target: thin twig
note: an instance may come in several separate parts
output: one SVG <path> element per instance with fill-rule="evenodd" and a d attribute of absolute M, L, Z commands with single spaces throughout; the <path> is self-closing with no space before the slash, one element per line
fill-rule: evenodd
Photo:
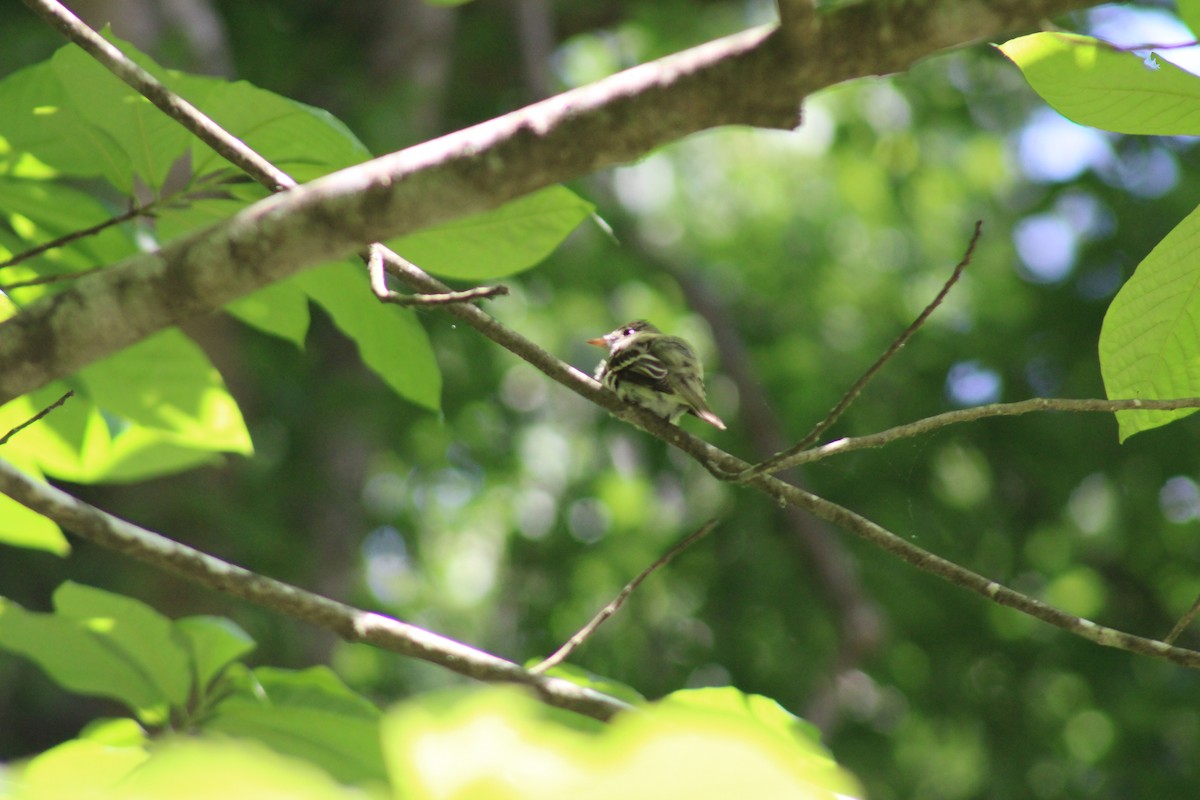
<path fill-rule="evenodd" d="M 397 292 L 391 292 L 381 300 L 388 303 L 403 306 L 438 306 L 470 302 L 502 296 L 509 294 L 509 288 L 503 285 L 475 287 L 467 290 L 433 294 L 423 294 L 407 295 Z"/>
<path fill-rule="evenodd" d="M 1108 413 L 1122 411 L 1171 411 L 1200 408 L 1200 397 L 1157 400 L 1144 399 L 1090 399 L 1034 398 L 1008 403 L 997 403 L 946 412 L 865 436 L 843 438 L 794 454 L 774 465 L 762 474 L 770 474 L 829 457 L 859 450 L 883 447 L 896 441 L 920 436 L 945 427 L 995 417 L 1017 416 L 1037 412 Z"/>
<path fill-rule="evenodd" d="M 390 290 L 386 283 L 385 260 L 390 252 L 381 244 L 376 243 L 371 245 L 365 258 L 372 291 L 381 302 L 403 306 L 435 306 L 476 301 L 509 294 L 509 288 L 504 285 L 475 287 L 467 290 L 408 295 Z M 400 258 L 397 254 L 391 255 Z"/>
<path fill-rule="evenodd" d="M 666 553 L 646 568 L 623 588 L 617 596 L 597 613 L 586 625 L 577 632 L 554 653 L 538 664 L 530 668 L 530 672 L 537 674 L 543 673 L 564 661 L 596 631 L 600 625 L 617 612 L 627 599 L 649 575 L 658 569 L 667 565 L 677 556 L 697 541 L 709 533 L 718 523 L 717 518 L 707 522 L 673 547 Z"/>
<path fill-rule="evenodd" d="M 941 304 L 964 270 L 969 264 L 982 231 L 982 219 L 975 223 L 974 230 L 964 255 L 940 291 L 918 316 L 850 388 L 833 408 L 798 444 L 760 463 L 735 478 L 739 482 L 743 482 L 757 475 L 778 471 L 778 466 L 795 454 L 803 451 L 819 439 L 822 433 L 837 421 L 885 364 L 901 349 Z"/>
<path fill-rule="evenodd" d="M 49 406 L 40 411 L 32 417 L 12 429 L 2 437 L 0 437 L 0 446 L 6 444 L 14 435 L 45 417 L 53 411 L 64 404 L 67 400 L 75 394 L 74 390 L 69 390 Z"/>
<path fill-rule="evenodd" d="M 74 272 L 52 275 L 6 284 L 0 284 L 0 292 L 8 292 L 12 290 L 73 280 L 102 271 L 108 267 L 100 266 Z"/>
<path fill-rule="evenodd" d="M 1200 597 L 1198 597 L 1189 610 L 1180 619 L 1166 636 L 1164 637 L 1163 641 L 1168 644 L 1173 644 L 1174 642 L 1190 624 L 1200 612 Z"/>
<path fill-rule="evenodd" d="M 517 683 L 531 687 L 547 703 L 605 721 L 629 705 L 596 691 L 560 679 L 531 673 L 517 664 L 426 630 L 381 614 L 365 611 L 244 569 L 103 512 L 58 489 L 28 476 L 0 459 L 0 492 L 54 521 L 64 529 L 91 542 L 175 574 L 193 582 L 329 630 L 351 642 L 363 642 L 407 656 L 437 664 L 462 675 L 481 681 Z"/>
<path fill-rule="evenodd" d="M 39 244 L 27 250 L 23 251 L 0 263 L 0 269 L 11 267 L 56 247 L 60 247 L 82 238 L 96 234 L 106 229 L 147 213 L 151 203 L 145 206 L 136 205 L 128 211 L 84 229 L 73 231 L 50 241 Z M 94 269 L 65 276 L 53 276 L 53 280 L 76 277 L 95 271 Z M 0 286 L 0 291 L 28 285 L 37 285 L 33 282 Z"/>

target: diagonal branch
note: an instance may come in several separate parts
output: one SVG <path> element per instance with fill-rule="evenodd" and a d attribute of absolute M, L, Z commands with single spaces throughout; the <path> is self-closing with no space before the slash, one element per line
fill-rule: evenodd
<path fill-rule="evenodd" d="M 332 631 L 348 642 L 363 642 L 407 656 L 427 661 L 479 681 L 516 683 L 531 687 L 547 703 L 604 721 L 628 707 L 623 702 L 564 680 L 534 674 L 514 663 L 396 619 L 358 609 L 244 569 L 107 514 L 47 484 L 33 479 L 0 459 L 0 491 L 25 506 L 57 522 L 61 527 L 87 540 L 178 575 L 199 584 Z"/>
<path fill-rule="evenodd" d="M 69 390 L 61 396 L 54 402 L 23 422 L 8 431 L 4 436 L 0 437 L 0 445 L 5 445 L 15 435 L 26 428 L 44 418 L 56 409 L 62 405 L 75 394 L 74 390 Z"/>
<path fill-rule="evenodd" d="M 1017 416 L 1037 412 L 1114 413 L 1121 411 L 1171 411 L 1200 408 L 1200 397 L 1158 400 L 1150 399 L 1096 399 L 1034 398 L 1008 403 L 997 403 L 946 412 L 868 435 L 840 439 L 797 453 L 781 461 L 770 472 L 780 471 L 833 456 L 864 449 L 879 448 L 900 440 L 923 435 L 945 427 L 995 417 Z"/>

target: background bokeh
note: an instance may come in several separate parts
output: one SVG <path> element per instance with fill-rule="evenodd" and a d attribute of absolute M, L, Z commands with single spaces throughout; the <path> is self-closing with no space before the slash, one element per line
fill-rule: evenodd
<path fill-rule="evenodd" d="M 442 416 L 432 415 L 395 398 L 318 312 L 305 352 L 217 316 L 186 328 L 218 365 L 248 419 L 257 456 L 141 485 L 68 487 L 103 508 L 239 564 L 355 604 L 385 611 L 517 661 L 547 655 L 667 547 L 714 515 L 723 521 L 712 535 L 651 579 L 572 661 L 653 697 L 682 687 L 730 684 L 770 696 L 821 725 L 837 758 L 861 776 L 872 798 L 1187 797 L 1200 779 L 1200 677 L 1179 667 L 1093 646 L 940 582 L 841 532 L 714 480 L 696 464 L 604 414 L 438 311 L 421 312 L 445 376 Z M 1142 257 L 1200 198 L 1193 139 L 1120 136 L 1077 127 L 1046 108 L 998 51 L 983 45 L 927 59 L 905 74 L 836 86 L 809 99 L 797 133 L 732 129 L 702 134 L 570 187 L 595 202 L 604 224 L 587 223 L 539 268 L 506 281 L 513 294 L 486 307 L 501 320 L 587 372 L 601 355 L 582 341 L 639 316 L 694 342 L 707 362 L 711 403 L 731 427 L 724 434 L 691 419 L 684 425 L 734 453 L 753 458 L 800 438 L 938 291 L 982 218 L 985 232 L 966 275 L 931 321 L 863 394 L 832 435 L 864 434 L 956 407 L 1037 396 L 1102 397 L 1095 346 L 1106 305 Z M 112 2 L 73 5 L 92 25 L 106 24 L 169 67 L 238 78 L 332 111 L 379 154 L 470 124 L 617 70 L 770 19 L 769 3 L 733 0 L 484 0 L 449 8 L 409 1 Z M 924 547 L 1080 615 L 1145 635 L 1162 636 L 1200 593 L 1200 487 L 1194 419 L 1118 443 L 1111 417 L 1057 414 L 989 421 L 823 462 L 793 477 Z M 353 645 L 80 543 L 68 559 L 7 548 L 0 557 L 0 592 L 31 608 L 46 609 L 51 590 L 66 578 L 133 595 L 172 615 L 230 615 L 260 643 L 256 662 L 293 667 L 329 662 L 352 685 L 383 703 L 460 679 L 421 663 Z M 64 694 L 24 661 L 0 653 L 0 761 L 28 755 L 74 735 L 85 721 L 119 709 Z M 1128 44 L 1193 40 L 1164 4 L 1101 9 L 1059 22 Z M 63 42 L 17 3 L 0 7 L 0 74 L 45 58 Z"/>

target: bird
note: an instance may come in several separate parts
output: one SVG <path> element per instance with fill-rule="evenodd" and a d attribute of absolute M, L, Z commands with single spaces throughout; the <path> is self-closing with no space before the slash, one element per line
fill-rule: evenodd
<path fill-rule="evenodd" d="M 703 380 L 703 366 L 692 347 L 682 338 L 665 334 L 644 319 L 628 323 L 603 336 L 586 340 L 588 344 L 608 348 L 608 356 L 597 366 L 594 377 L 625 401 L 641 406 L 673 423 L 687 412 L 722 430 L 728 427 L 707 405 Z"/>

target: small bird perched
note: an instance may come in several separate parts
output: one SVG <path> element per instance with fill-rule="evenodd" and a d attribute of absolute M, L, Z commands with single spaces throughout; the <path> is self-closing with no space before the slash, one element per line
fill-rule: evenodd
<path fill-rule="evenodd" d="M 673 423 L 686 413 L 690 413 L 722 430 L 727 429 L 724 423 L 706 404 L 702 363 L 692 348 L 683 338 L 666 335 L 643 319 L 626 324 L 602 337 L 586 340 L 590 344 L 608 348 L 608 357 L 598 365 L 594 377 L 624 400 L 643 407 Z"/>

